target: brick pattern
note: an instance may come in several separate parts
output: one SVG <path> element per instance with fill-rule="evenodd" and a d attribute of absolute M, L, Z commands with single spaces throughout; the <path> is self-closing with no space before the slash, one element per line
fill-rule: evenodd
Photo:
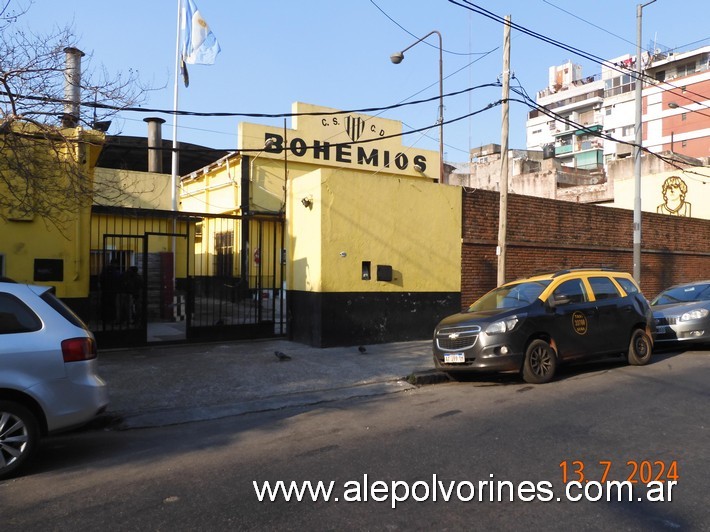
<path fill-rule="evenodd" d="M 633 211 L 509 194 L 508 199 L 506 262 L 506 281 L 528 276 L 534 273 L 583 266 L 609 266 L 633 272 Z M 710 219 L 682 218 L 643 212 L 642 219 L 641 289 L 649 299 L 671 284 L 710 278 Z M 498 236 L 499 194 L 493 191 L 463 189 L 462 242 L 462 307 L 466 306 L 496 285 L 497 273 L 496 249 Z"/>

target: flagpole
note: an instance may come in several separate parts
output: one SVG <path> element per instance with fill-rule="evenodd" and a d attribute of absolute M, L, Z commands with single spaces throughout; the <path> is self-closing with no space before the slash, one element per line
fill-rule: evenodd
<path fill-rule="evenodd" d="M 171 205 L 173 213 L 176 213 L 178 204 L 177 197 L 177 183 L 179 167 L 178 146 L 177 133 L 178 135 L 178 116 L 177 112 L 178 108 L 178 93 L 180 69 L 181 5 L 181 0 L 177 0 L 176 50 L 175 57 L 175 70 L 173 116 L 172 141 L 171 162 Z M 172 233 L 173 275 L 171 291 L 172 295 L 173 303 L 175 303 L 175 292 L 177 268 L 177 252 L 176 247 L 177 215 L 173 214 L 172 225 Z"/>
<path fill-rule="evenodd" d="M 178 155 L 177 127 L 178 119 L 177 111 L 178 109 L 178 92 L 180 69 L 180 35 L 181 23 L 180 19 L 181 15 L 181 0 L 177 0 L 177 18 L 176 41 L 175 68 L 173 118 L 172 145 L 171 198 L 172 202 L 172 210 L 177 212 L 177 181 L 179 160 Z"/>

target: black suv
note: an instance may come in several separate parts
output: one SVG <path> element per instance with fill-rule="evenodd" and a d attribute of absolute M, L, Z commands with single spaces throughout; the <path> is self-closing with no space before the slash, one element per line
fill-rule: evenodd
<path fill-rule="evenodd" d="M 526 382 L 537 384 L 551 381 L 559 363 L 609 355 L 626 354 L 631 365 L 644 365 L 649 362 L 652 351 L 652 314 L 648 302 L 629 273 L 604 269 L 572 269 L 533 277 L 504 284 L 483 296 L 465 311 L 445 318 L 435 328 L 433 342 L 434 363 L 437 368 L 451 375 L 474 371 L 518 371 Z"/>

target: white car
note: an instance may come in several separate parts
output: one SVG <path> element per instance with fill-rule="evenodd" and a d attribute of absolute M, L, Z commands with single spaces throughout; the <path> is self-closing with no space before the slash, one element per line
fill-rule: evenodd
<path fill-rule="evenodd" d="M 83 425 L 105 410 L 108 404 L 108 391 L 105 383 L 97 374 L 97 352 L 95 339 L 84 323 L 67 306 L 54 296 L 51 287 L 22 284 L 0 281 L 0 479 L 14 475 L 36 450 L 41 437 Z"/>
<path fill-rule="evenodd" d="M 655 338 L 659 345 L 689 342 L 696 343 L 710 343 L 710 280 L 705 280 L 676 285 L 668 288 L 655 297 L 651 304 L 656 327 Z"/>

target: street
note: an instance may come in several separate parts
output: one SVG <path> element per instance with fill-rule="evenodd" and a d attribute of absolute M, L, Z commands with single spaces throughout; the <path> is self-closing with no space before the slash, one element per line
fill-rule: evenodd
<path fill-rule="evenodd" d="M 648 367 L 632 367 L 616 360 L 564 368 L 554 382 L 538 386 L 525 384 L 516 376 L 481 376 L 378 397 L 353 399 L 159 428 L 120 431 L 86 430 L 48 439 L 24 477 L 0 482 L 0 527 L 4 530 L 156 530 L 295 529 L 332 530 L 399 529 L 600 530 L 710 530 L 708 499 L 710 404 L 710 351 L 699 350 L 656 354 Z M 259 502 L 255 488 L 279 481 L 333 482 L 333 500 Z M 634 479 L 633 501 L 570 501 L 563 480 L 582 480 L 572 495 L 581 497 L 587 484 Z M 638 501 L 646 492 L 640 481 L 651 480 L 676 481 L 669 502 Z M 488 500 L 489 483 L 507 481 L 515 487 L 513 503 L 504 488 L 502 502 Z M 531 486 L 549 485 L 554 497 L 543 492 L 515 490 L 526 480 Z M 442 491 L 433 499 L 439 481 L 452 495 L 447 503 Z M 395 501 L 391 493 L 403 494 L 412 487 L 407 500 Z"/>

